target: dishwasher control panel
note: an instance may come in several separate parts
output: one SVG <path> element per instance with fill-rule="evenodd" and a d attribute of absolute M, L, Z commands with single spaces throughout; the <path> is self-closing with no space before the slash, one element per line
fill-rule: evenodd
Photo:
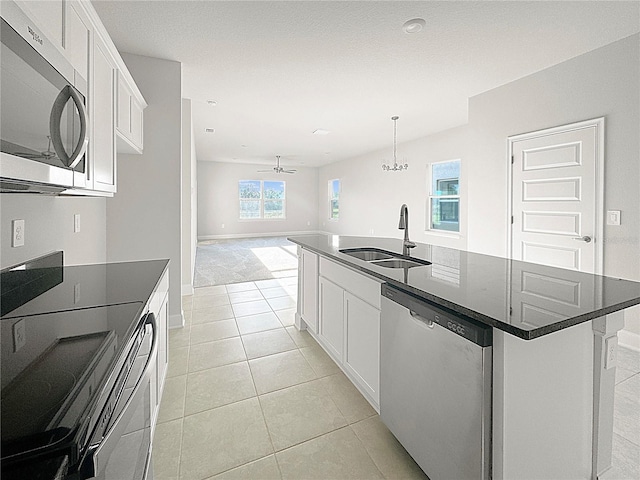
<path fill-rule="evenodd" d="M 413 314 L 414 318 L 418 318 L 426 323 L 433 322 L 438 324 L 452 332 L 478 345 L 483 347 L 492 345 L 492 327 L 462 316 L 453 312 L 448 312 L 441 307 L 437 306 L 426 300 L 417 297 L 409 293 L 393 287 L 387 284 L 383 284 L 381 290 L 383 296 L 407 308 Z"/>

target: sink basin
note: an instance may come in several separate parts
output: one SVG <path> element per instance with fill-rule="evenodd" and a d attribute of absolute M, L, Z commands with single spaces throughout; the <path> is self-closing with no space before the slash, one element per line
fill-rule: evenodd
<path fill-rule="evenodd" d="M 398 258 L 394 259 L 384 260 L 372 262 L 372 264 L 388 268 L 410 268 L 418 266 L 429 265 L 431 262 L 426 262 L 410 260 Z"/>
<path fill-rule="evenodd" d="M 368 262 L 379 260 L 391 259 L 395 256 L 392 252 L 388 252 L 383 250 L 372 248 L 356 248 L 352 249 L 346 249 L 340 250 L 340 252 Z"/>
<path fill-rule="evenodd" d="M 430 262 L 420 259 L 407 257 L 396 253 L 375 248 L 353 248 L 351 249 L 347 249 L 339 250 L 340 252 L 371 263 L 375 265 L 387 268 L 410 268 L 419 266 L 430 265 Z"/>

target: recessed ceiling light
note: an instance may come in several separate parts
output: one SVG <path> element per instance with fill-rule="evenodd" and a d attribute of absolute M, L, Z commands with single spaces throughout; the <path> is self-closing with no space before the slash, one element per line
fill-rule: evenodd
<path fill-rule="evenodd" d="M 215 129 L 211 128 L 205 128 L 205 132 L 208 133 L 214 133 L 215 131 Z"/>
<path fill-rule="evenodd" d="M 409 34 L 418 33 L 423 30 L 426 24 L 425 20 L 421 18 L 416 18 L 407 21 L 403 25 L 403 31 Z"/>
<path fill-rule="evenodd" d="M 318 129 L 312 132 L 312 133 L 316 135 L 326 135 L 330 133 L 328 130 L 322 129 Z"/>
<path fill-rule="evenodd" d="M 217 106 L 217 102 L 214 100 L 207 100 L 207 104 L 211 106 Z"/>

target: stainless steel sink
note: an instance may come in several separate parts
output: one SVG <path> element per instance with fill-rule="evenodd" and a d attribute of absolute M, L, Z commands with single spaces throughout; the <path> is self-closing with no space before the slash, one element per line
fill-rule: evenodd
<path fill-rule="evenodd" d="M 363 260 L 370 262 L 372 261 L 390 259 L 394 258 L 394 253 L 385 251 L 379 249 L 369 248 L 363 248 L 361 249 L 357 248 L 355 249 L 344 249 L 339 251 L 341 252 L 354 257 Z"/>
<path fill-rule="evenodd" d="M 420 263 L 412 260 L 400 259 L 390 259 L 388 260 L 383 260 L 379 261 L 371 262 L 372 264 L 388 268 L 409 268 L 431 264 L 428 262 L 424 263 Z"/>
<path fill-rule="evenodd" d="M 373 248 L 353 248 L 339 250 L 340 252 L 371 263 L 375 265 L 387 268 L 410 268 L 420 266 L 429 265 L 432 263 L 421 259 L 413 258 L 389 251 Z"/>

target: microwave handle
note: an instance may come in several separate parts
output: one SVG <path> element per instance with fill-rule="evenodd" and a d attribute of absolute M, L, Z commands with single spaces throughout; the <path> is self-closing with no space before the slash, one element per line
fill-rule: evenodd
<path fill-rule="evenodd" d="M 146 317 L 144 325 L 145 331 L 148 326 L 152 327 L 153 332 L 151 349 L 142 374 L 139 378 L 127 402 L 118 417 L 104 436 L 98 445 L 90 447 L 88 456 L 90 460 L 87 466 L 92 467 L 93 472 L 86 472 L 90 475 L 82 478 L 92 478 L 98 475 L 100 471 L 104 468 L 104 462 L 108 459 L 125 429 L 130 418 L 127 414 L 144 393 L 145 388 L 154 372 L 154 367 L 156 363 L 158 344 L 158 328 L 156 319 L 154 313 L 149 313 Z"/>
<path fill-rule="evenodd" d="M 51 111 L 50 120 L 50 130 L 52 142 L 57 155 L 66 166 L 71 169 L 75 168 L 85 153 L 87 148 L 89 139 L 87 132 L 87 118 L 83 103 L 78 94 L 72 86 L 66 85 L 60 92 L 55 100 Z M 70 157 L 68 156 L 62 143 L 60 128 L 63 111 L 69 99 L 72 99 L 78 111 L 80 120 L 80 135 L 79 140 Z"/>

